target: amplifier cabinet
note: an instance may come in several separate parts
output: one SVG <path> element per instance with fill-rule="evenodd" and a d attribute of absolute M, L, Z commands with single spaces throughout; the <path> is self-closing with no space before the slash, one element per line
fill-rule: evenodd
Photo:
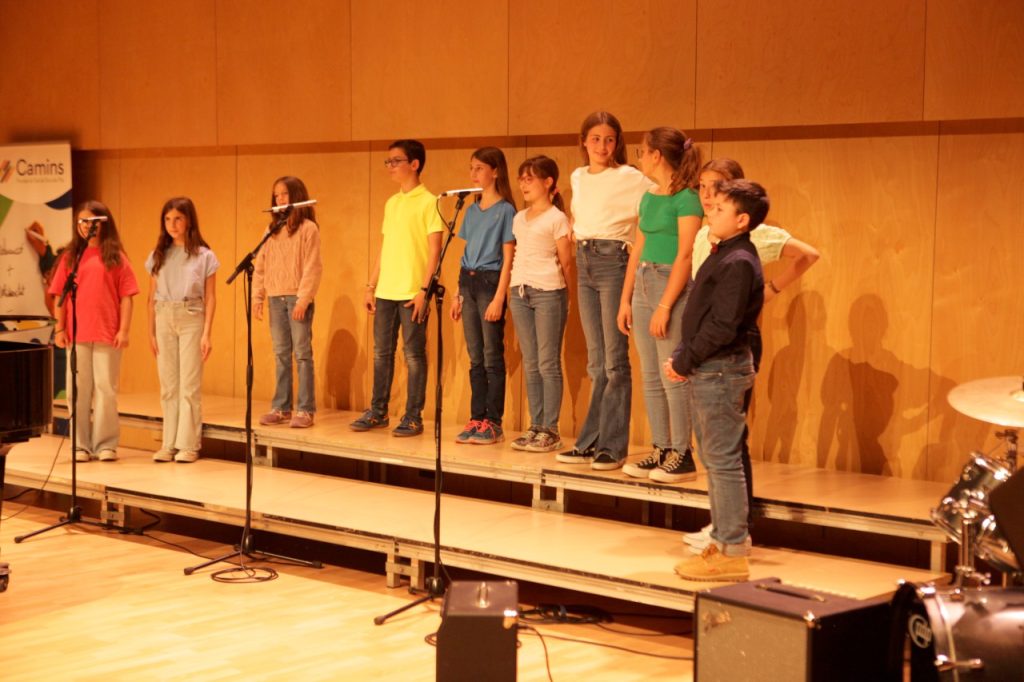
<path fill-rule="evenodd" d="M 448 590 L 442 610 L 442 622 L 437 634 L 436 677 L 437 682 L 478 682 L 482 680 L 497 682 L 515 682 L 517 661 L 518 585 L 513 581 L 454 581 Z"/>

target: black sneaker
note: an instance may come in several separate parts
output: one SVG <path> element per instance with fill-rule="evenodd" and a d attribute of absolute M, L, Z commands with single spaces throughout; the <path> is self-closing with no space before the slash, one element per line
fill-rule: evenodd
<path fill-rule="evenodd" d="M 650 473 L 650 480 L 666 483 L 675 483 L 683 481 L 696 479 L 696 469 L 691 450 L 687 449 L 685 453 L 681 454 L 674 450 L 668 451 L 664 462 Z"/>
<path fill-rule="evenodd" d="M 595 448 L 592 446 L 581 450 L 576 447 L 569 451 L 561 452 L 556 455 L 556 460 L 563 463 L 572 464 L 584 464 L 591 463 L 594 457 Z"/>
<path fill-rule="evenodd" d="M 595 455 L 591 463 L 592 470 L 614 470 L 622 468 L 625 461 L 625 457 L 616 457 L 611 451 L 605 450 L 600 450 Z"/>
<path fill-rule="evenodd" d="M 623 471 L 626 475 L 637 478 L 648 478 L 651 472 L 657 468 L 664 460 L 667 452 L 672 450 L 655 446 L 653 452 L 645 458 L 637 462 L 627 464 L 623 467 Z"/>
<path fill-rule="evenodd" d="M 378 416 L 371 410 L 366 410 L 359 418 L 350 423 L 350 428 L 354 431 L 361 432 L 379 428 L 386 428 L 389 424 L 389 415 Z"/>
<path fill-rule="evenodd" d="M 392 431 L 392 435 L 396 437 L 407 437 L 419 435 L 423 433 L 423 425 L 422 421 L 408 417 L 403 417 L 400 423 Z"/>

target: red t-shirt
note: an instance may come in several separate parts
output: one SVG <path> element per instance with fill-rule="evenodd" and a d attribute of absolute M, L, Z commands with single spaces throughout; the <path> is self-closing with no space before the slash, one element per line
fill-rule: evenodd
<path fill-rule="evenodd" d="M 108 269 L 104 264 L 99 247 L 86 247 L 80 263 L 77 278 L 77 330 L 76 342 L 100 342 L 112 344 L 120 326 L 120 302 L 122 298 L 139 294 L 139 286 L 125 255 L 122 251 L 120 264 Z M 67 257 L 62 257 L 49 287 L 49 293 L 59 297 L 67 279 L 69 263 Z M 71 299 L 70 295 L 64 300 L 66 335 L 69 341 L 72 337 L 72 322 Z"/>

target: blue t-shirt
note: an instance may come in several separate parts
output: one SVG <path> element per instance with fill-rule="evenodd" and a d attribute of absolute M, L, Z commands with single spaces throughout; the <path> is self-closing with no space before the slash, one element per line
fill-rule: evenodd
<path fill-rule="evenodd" d="M 467 210 L 458 236 L 467 241 L 461 261 L 461 267 L 470 270 L 487 270 L 500 271 L 503 263 L 503 244 L 515 240 L 512 228 L 512 224 L 516 211 L 515 207 L 505 200 L 501 200 L 484 211 L 477 202 L 472 203 Z"/>

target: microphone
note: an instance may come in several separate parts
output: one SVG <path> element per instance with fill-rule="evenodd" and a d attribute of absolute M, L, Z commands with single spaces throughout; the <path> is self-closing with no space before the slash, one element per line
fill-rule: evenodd
<path fill-rule="evenodd" d="M 290 203 L 285 205 L 275 206 L 267 209 L 263 209 L 263 212 L 279 213 L 291 210 L 291 208 L 308 206 L 316 204 L 318 200 L 312 199 L 304 201 Z"/>
<path fill-rule="evenodd" d="M 464 198 L 472 194 L 478 194 L 483 192 L 483 188 L 479 187 L 475 187 L 473 188 L 457 189 L 441 192 L 438 196 L 438 198 L 449 196 L 457 196 L 461 198 Z"/>

